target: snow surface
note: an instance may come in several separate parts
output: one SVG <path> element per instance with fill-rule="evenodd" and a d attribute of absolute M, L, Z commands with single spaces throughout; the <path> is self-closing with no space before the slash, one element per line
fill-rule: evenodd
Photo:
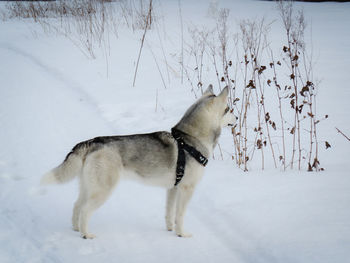
<path fill-rule="evenodd" d="M 131 87 L 142 31 L 131 32 L 121 27 L 118 38 L 113 39 L 107 79 L 106 62 L 101 54 L 96 60 L 88 59 L 66 38 L 60 35 L 45 35 L 39 25 L 25 20 L 0 21 L 0 262 L 255 262 L 350 262 L 350 207 L 349 142 L 335 131 L 335 126 L 350 135 L 349 113 L 350 81 L 348 66 L 350 62 L 350 3 L 298 3 L 304 10 L 312 26 L 313 45 L 317 57 L 316 74 L 322 78 L 318 99 L 320 115 L 329 114 L 329 120 L 321 124 L 320 137 L 328 139 L 333 147 L 326 152 L 322 151 L 320 160 L 326 171 L 321 173 L 289 171 L 285 173 L 272 169 L 262 172 L 256 168 L 246 174 L 236 167 L 227 154 L 223 160 L 211 160 L 190 204 L 185 221 L 185 228 L 195 235 L 191 238 L 179 238 L 164 229 L 165 190 L 123 181 L 108 201 L 91 217 L 90 228 L 98 237 L 93 240 L 83 240 L 71 228 L 71 215 L 73 203 L 77 197 L 77 182 L 45 188 L 38 187 L 42 174 L 61 162 L 66 154 L 78 142 L 98 135 L 126 134 L 171 129 L 194 99 L 189 87 L 173 80 L 164 88 L 150 49 L 159 47 L 159 39 L 156 33 L 149 33 L 146 47 L 142 55 L 136 86 Z M 279 19 L 272 2 L 235 0 L 218 2 L 220 6 L 231 8 L 230 17 L 234 19 L 262 16 L 272 19 Z M 182 1 L 182 12 L 184 23 L 199 23 L 206 17 L 209 1 Z M 164 30 L 169 36 L 179 25 L 178 1 L 162 1 L 159 5 L 164 19 Z M 229 131 L 224 131 L 220 140 L 225 152 L 232 146 Z M 278 38 L 280 33 L 275 32 L 273 37 Z"/>

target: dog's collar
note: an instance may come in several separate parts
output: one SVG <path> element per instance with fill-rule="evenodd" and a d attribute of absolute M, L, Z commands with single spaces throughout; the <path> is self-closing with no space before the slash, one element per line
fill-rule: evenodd
<path fill-rule="evenodd" d="M 185 151 L 186 151 L 198 162 L 205 167 L 208 162 L 208 159 L 200 152 L 192 146 L 191 146 L 186 143 L 185 142 L 183 138 L 184 133 L 176 128 L 172 128 L 171 133 L 174 138 L 177 142 L 178 148 L 178 155 L 176 171 L 176 177 L 175 186 L 180 182 L 184 175 L 185 166 L 186 164 Z"/>

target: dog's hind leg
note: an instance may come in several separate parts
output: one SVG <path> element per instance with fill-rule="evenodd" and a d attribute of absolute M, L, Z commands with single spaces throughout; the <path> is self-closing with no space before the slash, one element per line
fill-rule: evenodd
<path fill-rule="evenodd" d="M 166 226 L 168 231 L 172 231 L 174 226 L 175 216 L 176 201 L 177 191 L 177 187 L 173 187 L 173 188 L 167 190 L 166 212 Z"/>
<path fill-rule="evenodd" d="M 95 237 L 96 236 L 88 232 L 88 222 L 93 212 L 101 206 L 108 198 L 110 194 L 113 187 L 108 188 L 110 189 L 96 189 L 92 192 L 85 198 L 83 199 L 80 211 L 79 220 L 79 230 L 83 238 L 87 239 L 91 239 Z"/>
<path fill-rule="evenodd" d="M 96 153 L 86 160 L 86 165 L 83 170 L 81 178 L 82 201 L 81 202 L 79 218 L 79 230 L 83 238 L 88 239 L 94 238 L 95 236 L 88 232 L 88 222 L 93 212 L 105 202 L 119 180 L 120 164 L 117 159 L 113 159 L 113 154 L 108 155 L 106 152 Z"/>
<path fill-rule="evenodd" d="M 72 220 L 73 230 L 75 231 L 79 231 L 79 219 L 80 215 L 81 207 L 83 200 L 83 190 L 81 186 L 80 185 L 80 190 L 78 199 L 77 200 L 74 205 L 73 212 Z"/>
<path fill-rule="evenodd" d="M 88 222 L 92 214 L 98 207 L 102 205 L 107 198 L 107 197 L 102 195 L 102 197 L 100 193 L 96 194 L 92 197 L 90 197 L 85 201 L 81 207 L 81 209 L 79 219 L 79 230 L 81 234 L 84 239 L 91 239 L 95 237 L 95 235 L 88 232 Z"/>
<path fill-rule="evenodd" d="M 187 206 L 192 196 L 194 190 L 194 186 L 182 185 L 177 186 L 179 187 L 176 200 L 176 218 L 175 220 L 176 226 L 175 230 L 177 235 L 180 237 L 190 237 L 193 235 L 184 232 L 183 225 L 184 216 L 186 211 Z"/>

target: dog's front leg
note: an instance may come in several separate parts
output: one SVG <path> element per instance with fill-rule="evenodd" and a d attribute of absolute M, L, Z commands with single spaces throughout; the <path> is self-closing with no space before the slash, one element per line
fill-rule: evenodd
<path fill-rule="evenodd" d="M 179 185 L 178 188 L 177 198 L 176 203 L 176 221 L 175 219 L 176 226 L 175 231 L 176 229 L 176 234 L 180 237 L 190 237 L 193 235 L 184 232 L 183 225 L 184 216 L 186 211 L 187 206 L 192 196 L 194 190 L 194 186 L 183 185 Z"/>
<path fill-rule="evenodd" d="M 172 231 L 174 226 L 175 216 L 176 201 L 177 193 L 177 187 L 173 187 L 173 188 L 167 190 L 166 210 L 166 217 L 165 215 L 166 221 L 166 226 L 168 231 Z"/>

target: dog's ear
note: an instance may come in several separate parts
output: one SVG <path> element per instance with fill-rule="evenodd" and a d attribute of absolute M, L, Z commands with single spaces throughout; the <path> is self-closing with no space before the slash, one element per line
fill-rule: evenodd
<path fill-rule="evenodd" d="M 205 96 L 214 95 L 213 88 L 212 84 L 210 84 L 203 94 L 202 96 Z"/>
<path fill-rule="evenodd" d="M 221 92 L 218 96 L 218 98 L 219 98 L 224 101 L 226 101 L 229 93 L 229 89 L 227 85 Z"/>

